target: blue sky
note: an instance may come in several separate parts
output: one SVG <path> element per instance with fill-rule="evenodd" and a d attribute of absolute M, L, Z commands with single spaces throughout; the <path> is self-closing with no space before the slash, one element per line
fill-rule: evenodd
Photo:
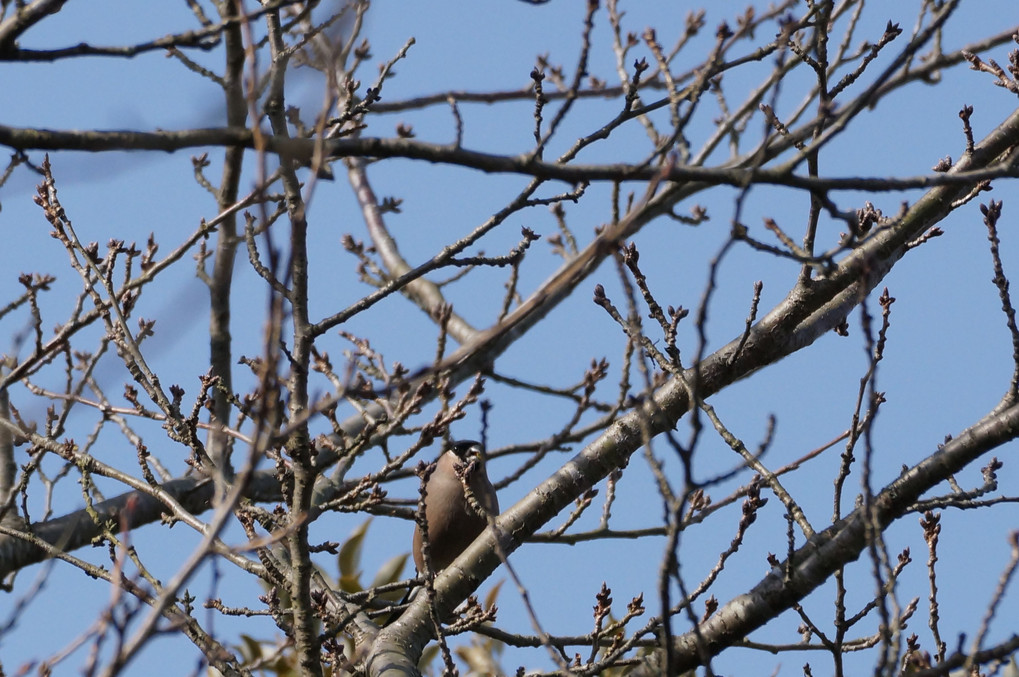
<path fill-rule="evenodd" d="M 977 200 L 941 223 L 946 234 L 907 256 L 885 281 L 896 301 L 877 387 L 887 395 L 875 428 L 877 486 L 881 486 L 987 412 L 1005 392 L 1012 371 L 1010 342 L 997 296 Z M 383 91 L 383 103 L 448 90 L 520 89 L 528 84 L 537 53 L 570 69 L 576 59 L 584 3 L 556 0 L 539 7 L 509 0 L 375 4 L 366 22 L 373 58 L 360 77 L 365 87 L 412 35 L 416 42 Z M 132 59 L 80 58 L 49 64 L 1 64 L 0 124 L 53 129 L 175 129 L 222 124 L 218 89 L 156 51 Z M 190 158 L 195 152 L 51 155 L 60 197 L 82 239 L 144 241 L 153 231 L 166 251 L 215 213 L 215 202 L 193 180 Z M 939 158 L 963 152 L 959 107 L 974 105 L 973 130 L 979 140 L 1016 107 L 1015 96 L 991 85 L 990 76 L 957 67 L 937 86 L 914 85 L 889 97 L 855 121 L 855 129 L 835 141 L 822 161 L 821 174 L 837 176 L 926 175 Z M 752 448 L 763 438 L 768 415 L 777 416 L 777 435 L 766 462 L 778 468 L 840 434 L 848 427 L 858 383 L 867 368 L 857 313 L 848 339 L 832 336 L 712 398 L 721 418 Z M 580 634 L 590 630 L 594 596 L 603 580 L 612 588 L 619 615 L 629 598 L 642 592 L 650 613 L 658 613 L 655 588 L 663 541 L 524 546 L 511 557 L 549 633 Z M 402 214 L 388 216 L 389 226 L 411 264 L 428 259 L 446 243 L 473 230 L 526 184 L 526 179 L 397 160 L 370 168 L 375 193 L 402 198 Z M 621 302 L 616 273 L 607 263 L 567 301 L 499 360 L 498 372 L 564 386 L 578 381 L 592 358 L 606 357 L 617 374 L 624 343 L 621 331 L 589 298 L 596 282 Z M 1019 527 L 1019 508 L 1000 505 L 981 514 L 946 511 L 942 517 L 942 632 L 951 644 L 959 631 L 973 631 L 1007 559 L 1006 533 Z M 723 187 L 695 197 L 712 220 L 695 228 L 660 219 L 635 237 L 646 272 L 662 302 L 696 308 L 707 279 L 707 264 L 729 233 L 735 190 Z M 17 295 L 19 272 L 53 272 L 60 278 L 43 301 L 47 327 L 65 317 L 79 285 L 32 197 L 37 177 L 21 170 L 0 191 L 0 299 Z M 59 563 L 38 596 L 0 643 L 7 674 L 72 642 L 108 600 L 111 591 Z M 191 263 L 183 261 L 156 292 L 142 298 L 138 314 L 158 320 L 150 358 L 166 384 L 178 379 L 192 395 L 208 361 L 204 336 L 209 306 Z M 20 40 L 25 48 L 131 43 L 194 27 L 185 3 L 101 2 L 68 4 Z M 333 313 L 367 292 L 339 243 L 343 233 L 366 237 L 341 169 L 336 183 L 318 184 L 311 206 L 312 315 Z M 742 330 L 755 280 L 763 280 L 762 314 L 785 296 L 799 269 L 785 261 L 739 246 L 724 260 L 707 330 L 709 349 L 723 345 Z M 413 367 L 430 361 L 436 330 L 407 300 L 393 296 L 345 326 L 394 361 Z M 490 383 L 492 448 L 543 439 L 561 426 L 570 408 Z M 508 105 L 462 104 L 466 148 L 518 154 L 531 148 L 533 103 Z M 714 591 L 722 602 L 757 582 L 767 572 L 766 553 L 784 550 L 782 506 L 773 497 Z M 743 206 L 742 219 L 758 239 L 768 240 L 762 219 L 772 217 L 797 237 L 807 216 L 808 197 L 800 191 L 754 188 Z M 266 294 L 242 257 L 235 286 L 234 356 L 259 354 Z M 639 452 L 624 475 L 614 512 L 617 528 L 656 525 L 662 508 Z M 684 534 L 681 563 L 690 580 L 698 582 L 733 535 L 739 505 Z M 1019 23 L 1013 1 L 964 3 L 943 38 L 946 51 Z M 816 526 L 826 526 L 840 445 L 786 480 Z M 914 562 L 899 599 L 922 598 L 911 626 L 927 647 L 925 549 L 917 521 L 906 517 L 887 534 L 891 553 L 910 546 Z M 130 536 L 146 563 L 165 581 L 197 541 L 193 534 L 181 527 L 142 529 Z M 370 118 L 366 135 L 391 136 L 398 121 L 412 124 L 419 140 L 450 143 L 455 127 L 447 106 Z M 493 273 L 448 291 L 455 308 L 480 328 L 489 324 L 505 278 Z M 189 587 L 198 597 L 221 596 L 227 605 L 256 606 L 257 585 L 221 564 L 218 575 L 207 565 Z M 803 661 L 818 661 L 814 675 L 831 671 L 821 654 L 773 656 L 736 650 L 714 665 L 719 674 L 737 674 L 749 664 L 764 673 L 798 674 Z M 376 517 L 369 531 L 363 565 L 366 580 L 388 559 L 409 549 L 411 525 Z M 638 34 L 649 24 L 670 44 L 689 10 L 677 2 L 625 2 L 627 25 Z M 611 119 L 619 102 L 582 101 L 550 148 L 553 156 Z M 478 244 L 488 254 L 502 254 L 516 244 L 522 225 L 547 236 L 556 230 L 546 210 L 531 210 L 513 218 Z M 134 672 L 181 674 L 166 655 L 196 666 L 198 653 L 178 639 L 160 638 L 134 663 Z M 1005 200 L 1001 234 L 1006 272 L 1019 270 L 1015 183 L 1002 181 L 981 198 Z M 610 217 L 608 186 L 593 186 L 580 205 L 566 204 L 569 223 L 583 239 Z M 643 156 L 647 140 L 637 126 L 580 155 L 583 162 L 611 162 Z M 860 35 L 876 41 L 888 20 L 913 28 L 916 1 L 869 8 Z M 708 9 L 705 32 L 678 60 L 691 66 L 701 60 L 715 25 L 734 18 L 743 5 L 722 2 Z M 521 271 L 521 290 L 528 293 L 555 270 L 557 260 L 540 240 Z M 697 468 L 705 477 L 737 463 L 720 439 L 707 434 L 698 447 Z M 616 83 L 605 15 L 597 17 L 590 72 Z M 292 77 L 289 103 L 314 111 L 323 98 L 316 76 L 299 71 Z M 500 626 L 530 633 L 519 596 L 507 582 L 499 593 Z M 919 192 L 837 195 L 840 206 L 856 208 L 868 199 L 889 215 Z M 240 631 L 267 640 L 277 633 L 268 621 L 216 619 L 214 625 L 231 642 Z M 361 523 L 361 516 L 337 515 L 315 522 L 312 538 L 341 540 Z M 768 61 L 725 76 L 724 84 L 736 102 L 772 67 Z M 508 507 L 568 457 L 550 458 L 500 495 Z M 134 451 L 108 430 L 93 453 L 114 464 L 129 465 Z M 789 613 L 753 637 L 759 641 L 794 642 L 798 619 Z M 850 572 L 857 607 L 871 594 L 868 562 L 861 560 Z M 804 604 L 821 622 L 831 618 L 831 589 L 823 587 Z M 111 354 L 97 376 L 117 395 L 126 375 Z M 549 667 L 542 652 L 508 651 L 504 666 Z M 1003 492 L 1013 493 L 1019 473 L 1010 463 L 1012 445 L 994 452 L 1007 463 L 999 475 Z M 779 110 L 791 110 L 802 98 L 806 81 L 793 78 L 783 89 Z M 0 320 L 5 353 L 28 319 L 24 313 Z M 164 448 L 170 468 L 184 468 L 157 428 L 143 428 L 154 450 Z M 67 485 L 56 501 L 57 513 L 81 505 L 76 486 Z M 695 146 L 712 130 L 711 115 L 701 115 L 688 132 Z M 1013 632 L 1019 617 L 1004 610 L 991 639 Z M 17 392 L 19 407 L 38 419 L 45 403 Z M 25 594 L 40 566 L 20 573 L 11 600 Z M 462 438 L 478 434 L 475 410 L 453 432 Z M 333 332 L 323 344 L 337 360 L 347 345 Z M 81 648 L 60 667 L 69 674 L 87 659 Z M 516 469 L 513 459 L 492 462 L 496 479 Z M 822 221 L 820 238 L 833 243 L 840 225 Z M 210 178 L 218 177 L 222 151 L 210 148 Z M 689 324 L 679 338 L 690 355 L 697 337 Z M 93 420 L 80 413 L 74 435 L 84 439 Z M 966 488 L 980 484 L 975 467 L 958 479 Z M 215 52 L 197 58 L 215 69 L 222 55 Z M 735 54 L 770 40 L 762 33 Z M 104 550 L 77 554 L 103 562 Z M 609 399 L 614 386 L 611 377 L 600 393 Z M 1007 47 L 990 54 L 1005 64 Z M 579 526 L 596 524 L 597 508 Z M 542 196 L 565 189 L 550 183 Z"/>

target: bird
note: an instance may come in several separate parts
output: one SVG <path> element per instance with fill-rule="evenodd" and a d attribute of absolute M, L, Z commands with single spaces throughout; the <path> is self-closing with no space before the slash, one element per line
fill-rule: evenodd
<path fill-rule="evenodd" d="M 445 569 L 487 526 L 489 516 L 499 515 L 499 506 L 496 492 L 486 472 L 482 444 L 471 439 L 450 443 L 440 456 L 425 486 L 424 517 L 426 522 L 430 569 L 435 572 Z M 412 552 L 418 573 L 425 573 L 423 541 L 420 524 L 414 530 Z M 474 498 L 486 514 L 480 514 L 466 497 L 462 475 Z"/>

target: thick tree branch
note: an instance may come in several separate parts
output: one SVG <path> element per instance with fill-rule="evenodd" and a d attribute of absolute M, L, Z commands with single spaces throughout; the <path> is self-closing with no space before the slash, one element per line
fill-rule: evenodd
<path fill-rule="evenodd" d="M 941 186 L 930 191 L 895 226 L 879 234 L 850 254 L 828 278 L 800 282 L 777 307 L 755 324 L 745 342 L 740 336 L 655 392 L 655 397 L 616 421 L 608 430 L 502 515 L 435 582 L 435 605 L 440 617 L 447 617 L 500 563 L 499 552 L 511 553 L 530 535 L 615 469 L 623 466 L 648 437 L 670 431 L 693 404 L 691 396 L 704 399 L 736 381 L 803 348 L 844 321 L 848 313 L 865 298 L 906 251 L 908 243 L 940 221 L 955 208 L 955 201 L 969 191 L 966 187 Z M 426 603 L 422 597 L 401 616 L 400 622 L 382 630 L 367 664 L 370 675 L 415 674 L 416 662 L 428 638 Z M 742 634 L 726 631 L 721 642 L 708 644 L 714 654 L 800 599 L 823 581 L 841 558 L 829 558 L 823 564 L 812 558 L 803 564 L 827 572 L 796 579 L 800 587 L 778 587 L 771 576 L 755 589 L 768 613 L 755 615 L 753 623 L 741 625 Z M 898 484 L 879 495 L 882 518 L 889 520 L 931 486 L 971 459 L 963 451 L 950 457 L 937 453 L 905 476 L 915 477 L 908 485 L 909 501 L 901 503 L 896 499 Z M 1019 144 L 1019 111 L 1015 112 L 956 167 L 957 171 L 975 170 L 1009 152 L 1014 155 Z M 991 416 L 963 435 L 975 456 L 1019 434 L 1019 408 L 1010 415 Z M 830 528 L 826 533 L 845 562 L 855 560 L 865 546 L 860 513 L 855 513 L 849 529 Z M 695 664 L 700 655 L 691 636 L 679 638 L 681 662 Z M 731 613 L 744 620 L 747 594 L 730 603 Z M 716 622 L 722 628 L 733 619 L 728 616 Z"/>

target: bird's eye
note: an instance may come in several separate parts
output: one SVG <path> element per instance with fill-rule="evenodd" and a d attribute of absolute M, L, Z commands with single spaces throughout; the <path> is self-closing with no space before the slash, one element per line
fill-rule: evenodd
<path fill-rule="evenodd" d="M 462 460 L 467 461 L 475 459 L 480 459 L 482 456 L 482 448 L 480 444 L 476 442 L 459 442 L 452 446 L 454 453 Z"/>

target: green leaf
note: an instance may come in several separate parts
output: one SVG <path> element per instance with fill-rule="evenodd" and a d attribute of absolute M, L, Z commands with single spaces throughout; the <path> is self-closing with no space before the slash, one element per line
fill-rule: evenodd
<path fill-rule="evenodd" d="M 503 579 L 494 584 L 485 597 L 483 607 L 488 608 L 495 605 L 497 598 L 505 579 Z"/>
<path fill-rule="evenodd" d="M 371 522 L 371 517 L 355 529 L 351 535 L 342 545 L 338 557 L 339 579 L 340 588 L 347 592 L 356 592 L 362 590 L 359 580 L 360 574 L 360 562 L 365 535 Z"/>
<path fill-rule="evenodd" d="M 260 642 L 247 634 L 243 634 L 240 636 L 243 643 L 243 647 L 241 647 L 241 653 L 248 662 L 252 662 L 263 657 L 262 646 Z"/>
<path fill-rule="evenodd" d="M 371 583 L 371 587 L 392 583 L 401 580 L 402 576 L 409 554 L 405 553 L 394 557 L 385 562 L 376 573 Z M 398 590 L 388 593 L 382 597 L 395 601 L 402 597 L 404 593 Z"/>
<path fill-rule="evenodd" d="M 430 674 L 436 674 L 431 669 L 431 663 L 435 660 L 439 653 L 439 648 L 436 643 L 432 643 L 423 650 L 418 665 L 419 669 Z"/>

